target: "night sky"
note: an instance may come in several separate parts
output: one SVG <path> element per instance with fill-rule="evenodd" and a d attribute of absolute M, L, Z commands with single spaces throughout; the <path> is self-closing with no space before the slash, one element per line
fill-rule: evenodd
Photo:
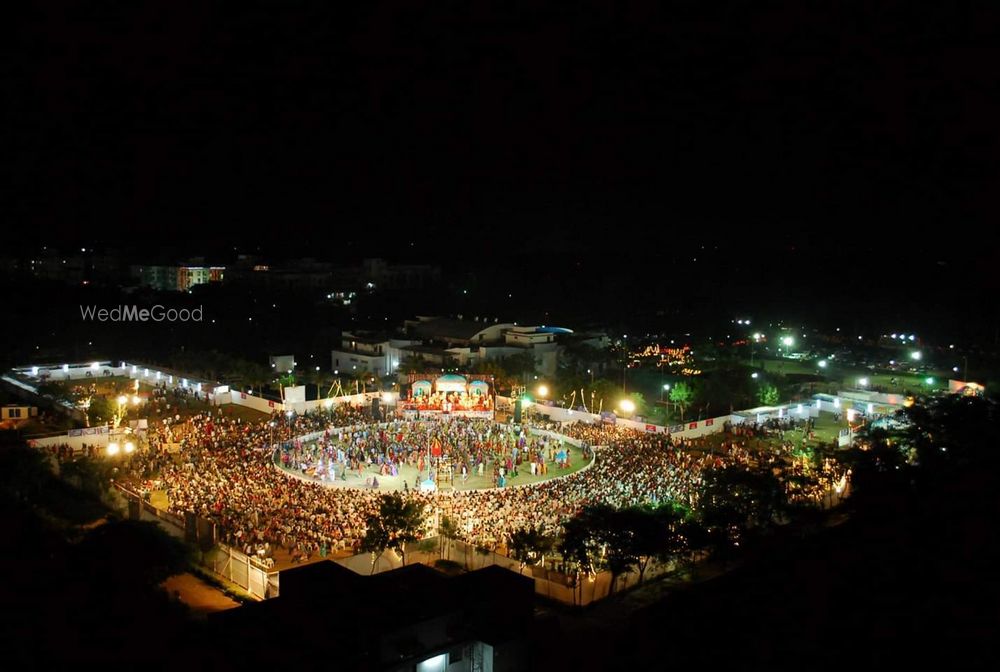
<path fill-rule="evenodd" d="M 1000 105 L 995 68 L 1000 59 L 996 11 L 987 4 L 927 7 L 909 2 L 854 3 L 692 2 L 579 3 L 573 12 L 542 9 L 538 3 L 434 3 L 434 12 L 413 3 L 242 2 L 238 3 L 110 3 L 78 1 L 25 8 L 10 24 L 5 57 L 4 156 L 0 195 L 6 223 L 27 241 L 59 245 L 102 244 L 200 254 L 226 249 L 347 259 L 373 255 L 511 270 L 530 264 L 563 275 L 579 268 L 625 284 L 654 282 L 702 249 L 722 255 L 717 265 L 683 267 L 687 285 L 730 273 L 734 263 L 770 292 L 787 283 L 883 272 L 907 286 L 929 269 L 932 279 L 981 286 L 997 254 L 976 229 L 992 225 L 996 206 Z"/>

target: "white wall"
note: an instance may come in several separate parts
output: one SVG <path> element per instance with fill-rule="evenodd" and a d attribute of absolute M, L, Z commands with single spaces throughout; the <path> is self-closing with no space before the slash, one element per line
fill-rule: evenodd
<path fill-rule="evenodd" d="M 75 452 L 82 451 L 84 444 L 104 448 L 109 444 L 110 430 L 108 425 L 96 427 L 72 430 L 66 433 L 55 436 L 28 440 L 28 445 L 32 447 L 46 448 L 63 444 L 68 444 Z"/>
<path fill-rule="evenodd" d="M 284 410 L 284 405 L 279 401 L 274 401 L 261 398 L 247 393 L 235 392 L 231 394 L 230 404 L 247 407 L 265 413 L 269 414 L 275 411 L 280 411 Z"/>

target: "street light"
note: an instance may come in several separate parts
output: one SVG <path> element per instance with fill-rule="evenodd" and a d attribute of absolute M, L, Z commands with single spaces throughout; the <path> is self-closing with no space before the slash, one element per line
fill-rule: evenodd
<path fill-rule="evenodd" d="M 827 360 L 820 360 L 818 364 L 819 368 L 826 368 L 828 364 Z"/>
<path fill-rule="evenodd" d="M 759 376 L 760 375 L 756 372 L 754 372 L 751 374 L 751 378 L 753 379 L 757 379 Z"/>
<path fill-rule="evenodd" d="M 619 405 L 621 410 L 628 414 L 634 413 L 636 409 L 635 403 L 629 399 L 623 399 Z"/>
<path fill-rule="evenodd" d="M 863 377 L 858 380 L 859 385 L 863 387 L 868 385 L 869 381 L 867 377 Z"/>
<path fill-rule="evenodd" d="M 912 359 L 917 361 L 921 360 L 923 354 L 919 351 L 915 351 L 910 354 Z"/>
<path fill-rule="evenodd" d="M 782 338 L 782 343 L 787 347 L 791 347 L 794 343 L 794 338 L 790 336 L 786 336 Z"/>

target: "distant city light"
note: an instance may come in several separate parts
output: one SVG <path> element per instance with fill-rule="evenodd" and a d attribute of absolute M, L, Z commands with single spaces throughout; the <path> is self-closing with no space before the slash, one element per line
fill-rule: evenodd
<path fill-rule="evenodd" d="M 756 371 L 751 374 L 751 378 L 756 379 L 760 376 L 759 375 Z"/>
<path fill-rule="evenodd" d="M 827 360 L 820 360 L 818 364 L 819 368 L 826 368 L 828 364 Z"/>
<path fill-rule="evenodd" d="M 922 355 L 920 351 L 913 351 L 910 356 L 913 359 L 918 361 L 922 359 Z"/>

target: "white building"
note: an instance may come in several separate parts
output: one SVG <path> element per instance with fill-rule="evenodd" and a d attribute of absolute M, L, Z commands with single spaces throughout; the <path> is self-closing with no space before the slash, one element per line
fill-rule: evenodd
<path fill-rule="evenodd" d="M 373 334 L 357 332 L 344 332 L 341 341 L 341 348 L 331 352 L 331 365 L 335 372 L 343 371 L 355 373 L 364 372 L 379 376 L 389 375 L 396 372 L 403 358 L 408 353 L 403 349 L 420 342 L 406 339 L 394 339 L 382 334 Z"/>

